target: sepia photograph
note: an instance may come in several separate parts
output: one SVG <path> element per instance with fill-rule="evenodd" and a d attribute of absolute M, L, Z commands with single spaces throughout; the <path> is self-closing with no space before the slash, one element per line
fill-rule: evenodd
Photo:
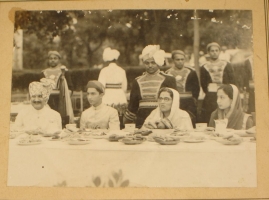
<path fill-rule="evenodd" d="M 10 128 L 9 132 L 7 186 L 53 187 L 130 188 L 200 188 L 257 188 L 256 144 L 255 73 L 253 43 L 253 10 L 219 9 L 131 9 L 55 10 L 21 10 L 14 11 L 14 22 L 10 111 Z"/>

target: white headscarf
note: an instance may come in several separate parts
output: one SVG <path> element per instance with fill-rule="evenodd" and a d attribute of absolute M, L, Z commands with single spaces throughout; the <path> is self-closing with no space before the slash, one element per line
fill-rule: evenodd
<path fill-rule="evenodd" d="M 164 65 L 165 57 L 165 52 L 162 50 L 161 50 L 159 45 L 149 45 L 145 47 L 142 52 L 142 60 L 144 61 L 150 58 L 153 58 L 155 62 L 158 66 L 162 66 Z"/>
<path fill-rule="evenodd" d="M 166 118 L 164 118 L 163 113 L 159 107 L 159 106 L 154 110 L 151 113 L 147 119 L 146 119 L 144 124 L 150 124 L 161 121 L 162 122 L 170 129 L 175 128 L 177 128 L 181 130 L 191 130 L 193 129 L 191 120 L 189 114 L 185 111 L 181 110 L 179 107 L 180 96 L 177 90 L 175 90 L 171 88 L 166 88 L 173 92 L 173 100 L 170 113 L 168 117 Z"/>
<path fill-rule="evenodd" d="M 108 48 L 104 49 L 103 55 L 103 59 L 106 63 L 106 61 L 110 61 L 117 60 L 120 55 L 120 52 L 119 51 L 115 49 L 111 49 L 109 46 Z"/>

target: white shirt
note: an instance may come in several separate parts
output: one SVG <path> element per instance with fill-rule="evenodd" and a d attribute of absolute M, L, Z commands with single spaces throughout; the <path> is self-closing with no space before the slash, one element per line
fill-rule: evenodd
<path fill-rule="evenodd" d="M 107 67 L 103 68 L 100 72 L 98 80 L 100 82 L 106 87 L 107 82 L 108 83 L 115 84 L 120 83 L 122 84 L 122 88 L 125 93 L 127 90 L 127 81 L 126 74 L 125 70 L 120 67 L 114 63 L 110 63 Z"/>
<path fill-rule="evenodd" d="M 19 130 L 23 130 L 23 131 L 40 129 L 46 133 L 51 134 L 62 130 L 62 123 L 60 114 L 47 106 L 44 106 L 41 110 L 37 110 L 32 106 L 31 106 L 20 111 L 17 116 L 16 118 L 15 125 Z"/>
<path fill-rule="evenodd" d="M 100 104 L 100 105 L 96 107 L 92 106 L 84 111 L 83 112 L 81 116 L 80 123 L 80 128 L 85 128 L 94 129 L 94 127 L 98 126 L 98 129 L 103 129 L 118 130 L 120 129 L 120 125 L 119 118 L 117 110 L 109 106 L 103 105 L 105 104 Z"/>

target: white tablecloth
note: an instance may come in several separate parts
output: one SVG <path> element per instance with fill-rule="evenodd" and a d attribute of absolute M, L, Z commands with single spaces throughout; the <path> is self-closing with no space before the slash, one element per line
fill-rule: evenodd
<path fill-rule="evenodd" d="M 43 138 L 43 143 L 38 145 L 26 146 L 21 146 L 17 144 L 18 140 L 22 135 L 14 139 L 10 139 L 9 148 L 8 186 L 63 186 L 82 187 L 93 186 L 101 180 L 101 186 L 118 186 L 124 182 L 129 186 L 136 187 L 256 187 L 257 183 L 256 174 L 256 144 L 249 142 L 250 138 L 244 138 L 244 142 L 239 145 L 229 146 L 224 145 L 209 139 L 202 143 L 187 143 L 181 142 L 176 145 L 161 145 L 157 143 L 147 141 L 139 145 L 125 145 L 119 142 L 110 142 L 104 139 L 92 139 L 88 145 L 70 145 L 66 142 L 60 141 L 49 141 L 48 138 Z M 116 183 L 119 175 L 121 180 Z"/>

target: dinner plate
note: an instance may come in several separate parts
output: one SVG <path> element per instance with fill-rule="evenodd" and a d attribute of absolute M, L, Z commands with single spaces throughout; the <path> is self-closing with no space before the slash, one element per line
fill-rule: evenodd
<path fill-rule="evenodd" d="M 18 144 L 19 145 L 25 146 L 34 145 L 41 144 L 42 142 L 43 141 L 36 142 L 32 142 L 28 143 L 30 142 L 24 143 L 23 143 L 19 141 Z"/>
<path fill-rule="evenodd" d="M 117 142 L 121 139 L 125 138 L 125 136 L 118 136 L 114 137 L 108 137 L 107 139 L 111 142 Z"/>
<path fill-rule="evenodd" d="M 205 141 L 206 140 L 202 140 L 188 139 L 184 139 L 183 142 L 188 143 L 200 143 Z"/>
<path fill-rule="evenodd" d="M 90 141 L 88 140 L 84 141 L 80 141 L 76 140 L 77 141 L 68 141 L 68 144 L 73 145 L 85 145 L 90 143 Z"/>
<path fill-rule="evenodd" d="M 243 132 L 235 132 L 235 134 L 241 137 L 253 137 L 256 135 L 254 134 Z"/>
<path fill-rule="evenodd" d="M 53 141 L 61 141 L 61 138 L 53 139 L 51 138 L 48 140 Z"/>
<path fill-rule="evenodd" d="M 243 140 L 231 141 L 224 139 L 217 139 L 216 141 L 225 145 L 237 145 L 241 143 L 242 141 Z"/>
<path fill-rule="evenodd" d="M 156 138 L 154 138 L 155 142 L 156 142 L 162 145 L 175 145 L 179 143 L 181 141 L 179 140 L 167 141 Z"/>
<path fill-rule="evenodd" d="M 120 139 L 119 141 L 127 145 L 134 145 L 143 143 L 146 139 L 140 140 L 130 140 Z"/>

